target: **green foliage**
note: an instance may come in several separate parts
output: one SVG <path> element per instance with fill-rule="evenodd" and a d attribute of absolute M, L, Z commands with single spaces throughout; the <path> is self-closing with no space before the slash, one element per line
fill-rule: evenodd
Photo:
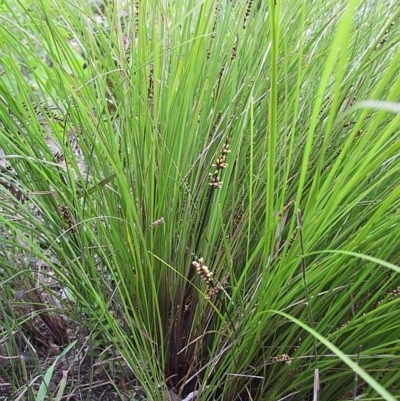
<path fill-rule="evenodd" d="M 399 304 L 398 232 L 400 188 L 398 184 L 400 62 L 398 49 L 400 8 L 392 2 L 358 1 L 247 2 L 240 1 L 108 2 L 88 9 L 78 1 L 48 0 L 41 2 L 1 2 L 0 18 L 1 92 L 0 97 L 0 147 L 4 153 L 1 175 L 1 288 L 4 299 L 12 299 L 16 286 L 26 287 L 35 274 L 31 260 L 43 260 L 56 273 L 72 302 L 65 302 L 62 313 L 87 325 L 95 343 L 115 346 L 146 391 L 149 400 L 162 400 L 161 386 L 173 388 L 183 396 L 198 390 L 203 400 L 300 400 L 317 400 L 393 399 L 399 392 Z M 77 136 L 85 163 L 84 172 L 70 148 L 69 136 Z M 0 330 L 3 338 L 12 338 L 12 328 L 21 327 L 24 318 L 18 315 Z M 50 150 L 46 136 L 53 135 L 66 161 L 62 166 Z M 15 199 L 16 191 L 28 199 L 24 204 Z M 9 318 L 10 311 L 1 303 L 0 311 Z"/>

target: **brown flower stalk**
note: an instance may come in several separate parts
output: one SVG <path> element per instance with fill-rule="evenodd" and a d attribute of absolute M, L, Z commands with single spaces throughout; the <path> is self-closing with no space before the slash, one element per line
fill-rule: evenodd
<path fill-rule="evenodd" d="M 220 177 L 220 171 L 228 167 L 228 165 L 226 161 L 227 155 L 230 151 L 229 143 L 232 139 L 228 136 L 223 146 L 220 154 L 217 158 L 215 162 L 215 163 L 211 166 L 215 168 L 214 172 L 210 174 L 210 180 L 209 185 L 214 189 L 220 189 L 223 183 L 223 182 Z"/>

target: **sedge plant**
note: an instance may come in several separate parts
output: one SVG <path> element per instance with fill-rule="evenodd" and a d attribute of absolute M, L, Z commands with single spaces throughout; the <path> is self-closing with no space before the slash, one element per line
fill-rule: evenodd
<path fill-rule="evenodd" d="M 0 96 L 1 200 L 1 308 L 1 357 L 18 356 L 27 347 L 34 348 L 34 322 L 43 321 L 61 349 L 89 342 L 94 355 L 112 347 L 114 357 L 122 358 L 149 400 L 331 400 L 394 400 L 399 391 L 399 230 L 399 112 L 399 8 L 394 1 L 379 2 L 364 0 L 269 2 L 206 0 L 93 2 L 89 8 L 77 0 L 5 1 L 0 3 L 1 56 Z M 14 393 L 33 401 L 55 365 L 44 368 L 37 357 L 33 376 L 3 368 Z M 67 379 L 74 374 L 71 368 L 48 391 L 49 396 L 61 398 L 76 391 Z M 62 290 L 62 297 L 39 275 L 37 266 L 45 266 Z M 129 396 L 117 373 L 111 379 L 121 400 Z M 71 135 L 80 146 L 80 160 L 71 148 Z M 84 337 L 62 329 L 73 322 Z M 58 145 L 56 156 L 49 146 L 49 136 Z"/>

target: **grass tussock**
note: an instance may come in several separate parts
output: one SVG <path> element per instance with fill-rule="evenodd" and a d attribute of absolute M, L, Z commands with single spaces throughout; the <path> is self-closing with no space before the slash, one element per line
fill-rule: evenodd
<path fill-rule="evenodd" d="M 95 1 L 89 7 L 77 0 L 16 1 L 0 3 L 0 207 L 0 385 L 4 400 L 85 399 L 107 395 L 108 399 L 189 400 L 394 400 L 399 393 L 399 287 L 399 177 L 400 9 L 395 2 L 351 1 L 297 2 L 265 1 Z"/>

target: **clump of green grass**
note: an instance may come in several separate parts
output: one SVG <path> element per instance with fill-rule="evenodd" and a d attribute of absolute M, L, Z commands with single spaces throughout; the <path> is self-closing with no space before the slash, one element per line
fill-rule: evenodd
<path fill-rule="evenodd" d="M 398 133 L 399 115 L 391 111 L 399 100 L 398 6 L 371 1 L 302 2 L 297 7 L 277 1 L 261 2 L 188 1 L 165 4 L 161 2 L 107 2 L 89 11 L 77 1 L 49 0 L 40 2 L 20 1 L 1 5 L 2 65 L 0 105 L 2 162 L 2 269 L 1 288 L 5 300 L 0 309 L 8 323 L 1 328 L 3 340 L 11 345 L 14 331 L 23 332 L 26 316 L 6 309 L 7 302 L 21 286 L 28 292 L 36 275 L 31 261 L 45 263 L 55 272 L 67 297 L 60 303 L 60 313 L 85 326 L 98 350 L 114 346 L 151 400 L 162 400 L 168 387 L 182 399 L 194 392 L 203 400 L 319 400 L 394 399 L 399 390 L 398 290 L 400 286 L 397 245 L 399 238 Z M 70 148 L 71 134 L 79 143 L 85 166 L 84 172 Z M 50 150 L 45 136 L 51 135 L 61 151 L 63 165 Z M 16 376 L 11 379 L 15 387 L 26 385 L 33 400 L 37 390 Z M 47 309 L 40 300 L 43 310 L 36 309 L 35 317 L 44 317 Z M 44 115 L 50 107 L 60 118 Z M 15 343 L 7 353 L 20 352 Z M 15 198 L 21 192 L 24 203 Z M 65 346 L 72 338 L 59 341 Z"/>

